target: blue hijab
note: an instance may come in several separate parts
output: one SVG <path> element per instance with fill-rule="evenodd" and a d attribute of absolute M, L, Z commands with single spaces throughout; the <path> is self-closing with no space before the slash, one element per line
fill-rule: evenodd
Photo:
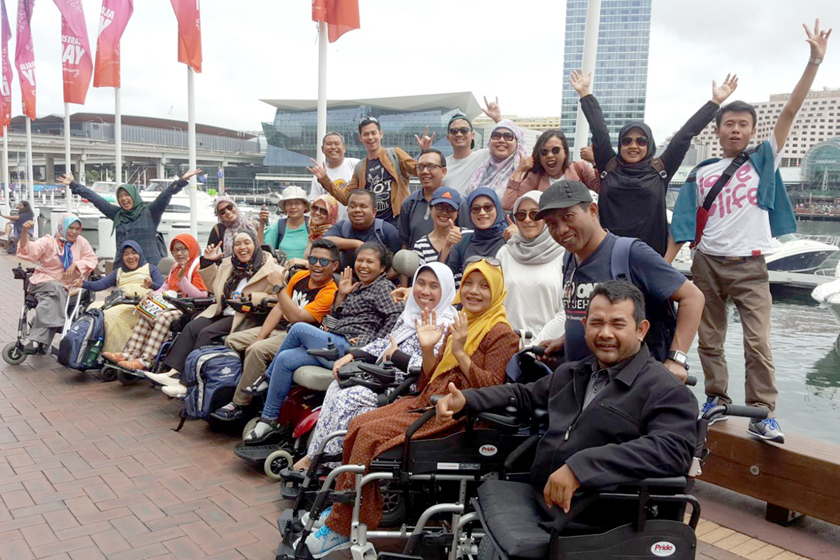
<path fill-rule="evenodd" d="M 125 273 L 130 272 L 145 265 L 147 262 L 143 251 L 139 244 L 132 240 L 126 240 L 120 244 L 118 251 L 119 258 L 121 259 L 121 268 Z M 128 269 L 123 258 L 123 253 L 127 247 L 131 247 L 139 256 L 139 262 L 137 268 L 133 269 Z"/>
<path fill-rule="evenodd" d="M 467 196 L 467 209 L 471 207 L 476 198 L 483 196 L 489 197 L 496 207 L 497 216 L 496 223 L 489 228 L 483 230 L 473 227 L 473 234 L 468 234 L 467 243 L 463 257 L 464 261 L 471 256 L 478 255 L 483 257 L 494 256 L 498 250 L 505 242 L 502 236 L 506 228 L 505 212 L 497 195 L 492 189 L 485 187 L 479 187 Z M 470 212 L 470 219 L 472 222 L 472 216 Z"/>
<path fill-rule="evenodd" d="M 66 270 L 70 267 L 73 261 L 72 247 L 73 243 L 69 242 L 66 238 L 66 231 L 76 222 L 81 223 L 79 217 L 68 213 L 63 215 L 57 225 L 55 238 L 58 245 L 59 255 L 62 259 L 63 268 Z"/>

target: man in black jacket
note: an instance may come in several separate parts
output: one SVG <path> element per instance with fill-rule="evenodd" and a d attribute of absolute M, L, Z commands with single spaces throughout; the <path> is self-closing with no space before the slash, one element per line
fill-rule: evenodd
<path fill-rule="evenodd" d="M 597 488 L 618 485 L 646 478 L 679 476 L 688 473 L 697 437 L 698 404 L 691 391 L 664 366 L 653 359 L 643 341 L 650 324 L 645 318 L 644 299 L 640 290 L 626 281 L 615 280 L 601 283 L 593 290 L 585 323 L 587 344 L 594 354 L 582 360 L 562 365 L 555 373 L 531 384 L 513 384 L 460 391 L 451 383 L 447 395 L 436 404 L 438 418 L 447 419 L 456 414 L 468 414 L 506 406 L 514 399 L 519 410 L 548 409 L 550 427 L 539 443 L 531 471 L 531 483 L 536 491 L 541 489 L 545 504 L 538 504 L 542 510 L 557 505 L 568 513 L 574 492 L 579 488 Z M 534 500 L 527 492 L 519 492 L 527 502 Z"/>

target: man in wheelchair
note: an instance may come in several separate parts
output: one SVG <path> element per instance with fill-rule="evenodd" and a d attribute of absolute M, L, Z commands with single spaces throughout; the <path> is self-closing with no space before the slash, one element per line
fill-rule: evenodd
<path fill-rule="evenodd" d="M 531 484 L 491 479 L 479 488 L 479 504 L 484 511 L 487 531 L 509 557 L 541 558 L 548 556 L 549 534 L 528 539 L 539 525 L 551 524 L 574 507 L 575 491 L 619 486 L 645 479 L 683 476 L 689 471 L 698 435 L 698 403 L 689 389 L 660 363 L 654 360 L 643 340 L 650 325 L 645 318 L 643 294 L 633 285 L 624 281 L 608 281 L 593 289 L 585 325 L 585 340 L 593 355 L 580 361 L 564 364 L 553 374 L 530 384 L 511 384 L 460 391 L 450 384 L 449 393 L 436 404 L 436 413 L 440 421 L 512 405 L 522 411 L 548 410 L 549 427 L 538 443 L 531 470 Z M 635 511 L 635 506 L 624 508 L 613 506 L 587 510 L 587 515 L 576 518 L 578 531 L 618 527 Z"/>

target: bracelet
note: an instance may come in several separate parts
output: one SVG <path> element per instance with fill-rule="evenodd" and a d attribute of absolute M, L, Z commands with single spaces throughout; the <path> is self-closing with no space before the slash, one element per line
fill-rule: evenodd
<path fill-rule="evenodd" d="M 824 59 L 820 58 L 815 58 L 811 57 L 810 59 L 809 57 L 809 63 L 812 64 L 818 65 L 822 63 Z"/>

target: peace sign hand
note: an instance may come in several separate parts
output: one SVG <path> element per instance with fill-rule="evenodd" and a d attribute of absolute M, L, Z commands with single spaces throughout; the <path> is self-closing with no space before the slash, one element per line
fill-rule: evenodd
<path fill-rule="evenodd" d="M 827 49 L 827 42 L 832 30 L 820 31 L 819 26 L 819 19 L 816 19 L 813 32 L 809 29 L 807 25 L 803 24 L 803 28 L 805 29 L 807 36 L 806 42 L 809 43 L 811 51 L 810 56 L 816 59 L 823 59 Z"/>
<path fill-rule="evenodd" d="M 426 126 L 423 134 L 422 138 L 415 134 L 415 138 L 416 142 L 421 149 L 422 150 L 426 150 L 431 148 L 435 137 L 435 132 L 430 137 L 428 134 L 428 126 Z"/>
<path fill-rule="evenodd" d="M 482 113 L 483 112 L 495 122 L 497 123 L 501 120 L 501 111 L 498 100 L 497 95 L 494 102 L 489 102 L 486 96 L 484 96 L 485 108 L 482 109 Z"/>
<path fill-rule="evenodd" d="M 221 249 L 218 244 L 208 244 L 204 252 L 204 258 L 211 261 L 217 261 L 222 258 L 222 254 Z"/>

